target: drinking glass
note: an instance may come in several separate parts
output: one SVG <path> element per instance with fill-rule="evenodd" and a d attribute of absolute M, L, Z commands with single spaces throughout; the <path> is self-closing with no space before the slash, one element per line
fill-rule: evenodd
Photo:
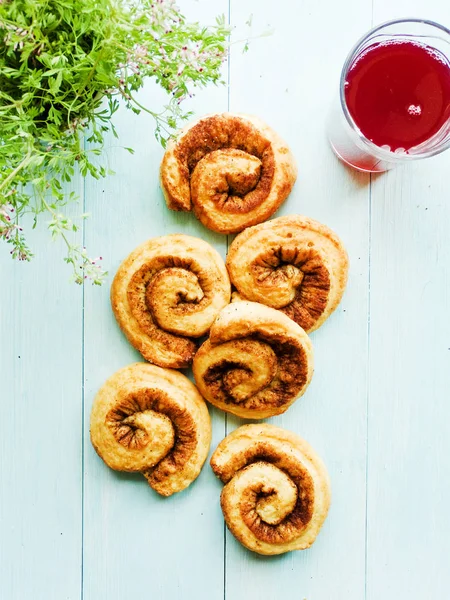
<path fill-rule="evenodd" d="M 371 30 L 357 42 L 348 55 L 341 72 L 339 93 L 332 106 L 328 117 L 327 128 L 328 139 L 336 155 L 346 164 L 360 171 L 369 172 L 382 172 L 401 164 L 435 155 L 450 147 L 450 116 L 437 133 L 418 145 L 405 151 L 397 152 L 378 146 L 365 137 L 356 124 L 347 106 L 345 95 L 345 84 L 349 70 L 363 51 L 370 45 L 397 40 L 415 42 L 439 50 L 450 62 L 450 29 L 432 21 L 417 19 L 400 19 L 384 23 Z"/>

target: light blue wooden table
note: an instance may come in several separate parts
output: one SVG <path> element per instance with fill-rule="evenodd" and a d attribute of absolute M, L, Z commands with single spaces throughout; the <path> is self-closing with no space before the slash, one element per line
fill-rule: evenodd
<path fill-rule="evenodd" d="M 179 598 L 205 600 L 446 600 L 450 593 L 450 198 L 449 189 L 450 153 L 373 178 L 349 172 L 335 158 L 325 140 L 324 117 L 337 86 L 340 67 L 350 46 L 373 24 L 398 16 L 424 16 L 449 25 L 450 11 L 447 0 L 347 0 L 334 1 L 258 0 L 185 0 L 179 3 L 188 15 L 206 22 L 224 12 L 237 28 L 235 39 L 247 35 L 246 19 L 253 13 L 253 35 L 273 27 L 273 36 L 254 41 L 247 55 L 234 47 L 226 74 L 229 85 L 199 92 L 192 105 L 197 114 L 228 110 L 255 113 L 286 137 L 299 162 L 299 181 L 279 214 L 302 213 L 325 222 L 340 234 L 348 249 L 352 265 L 347 293 L 337 313 L 313 336 L 317 369 L 309 392 L 283 416 L 270 420 L 303 435 L 324 458 L 332 478 L 333 502 L 330 515 L 315 545 L 309 550 L 267 559 L 247 552 L 225 530 L 219 505 L 221 486 L 206 465 L 198 480 L 185 492 L 165 500 L 152 491 L 141 476 L 112 473 L 100 460 L 89 443 L 89 411 L 97 388 L 117 369 L 140 358 L 119 332 L 109 306 L 109 283 L 121 260 L 138 244 L 155 235 L 181 231 L 202 237 L 226 254 L 227 240 L 204 229 L 193 217 L 167 211 L 157 181 L 162 151 L 154 139 L 152 119 L 121 110 L 117 119 L 120 143 L 137 151 L 132 157 L 111 140 L 106 156 L 116 175 L 104 181 L 74 182 L 90 217 L 81 235 L 92 254 L 102 254 L 111 272 L 104 288 L 78 287 L 68 282 L 69 272 L 43 229 L 32 236 L 36 257 L 31 264 L 14 264 L 1 249 L 0 600 L 174 600 Z M 214 432 L 212 449 L 239 421 L 212 410 Z M 163 95 L 150 85 L 141 96 L 149 103 L 163 102 Z"/>

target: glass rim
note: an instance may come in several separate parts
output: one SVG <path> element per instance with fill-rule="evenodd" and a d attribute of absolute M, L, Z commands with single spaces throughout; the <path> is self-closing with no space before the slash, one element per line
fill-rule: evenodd
<path fill-rule="evenodd" d="M 365 41 L 375 33 L 389 26 L 398 24 L 415 23 L 428 25 L 437 29 L 449 36 L 449 45 L 450 43 L 450 29 L 434 21 L 420 18 L 400 18 L 383 22 L 365 33 L 354 45 L 349 52 L 347 56 L 341 71 L 339 92 L 341 108 L 349 125 L 359 139 L 370 151 L 384 160 L 395 162 L 400 162 L 416 160 L 431 157 L 439 154 L 450 147 L 450 137 L 440 146 L 434 149 L 416 154 L 410 154 L 406 153 L 400 154 L 385 149 L 377 145 L 371 141 L 361 132 L 349 111 L 345 98 L 345 80 L 349 69 Z"/>

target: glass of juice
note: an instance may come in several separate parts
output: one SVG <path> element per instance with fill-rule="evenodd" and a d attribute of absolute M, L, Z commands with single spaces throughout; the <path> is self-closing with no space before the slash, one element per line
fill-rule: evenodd
<path fill-rule="evenodd" d="M 435 155 L 450 147 L 450 30 L 432 21 L 414 19 L 404 19 L 387 22 L 375 28 L 358 41 L 347 57 L 341 73 L 339 95 L 330 112 L 327 127 L 329 140 L 334 151 L 341 160 L 350 166 L 364 172 L 383 172 L 399 164 Z"/>

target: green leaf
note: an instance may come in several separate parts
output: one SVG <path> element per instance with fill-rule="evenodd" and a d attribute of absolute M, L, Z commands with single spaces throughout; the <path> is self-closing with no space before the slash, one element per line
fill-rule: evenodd
<path fill-rule="evenodd" d="M 54 75 L 60 72 L 60 69 L 56 68 L 55 69 L 51 69 L 46 71 L 41 74 L 41 77 L 49 77 Z"/>
<path fill-rule="evenodd" d="M 180 103 L 195 88 L 219 82 L 222 63 L 228 46 L 229 29 L 224 15 L 219 16 L 212 27 L 186 21 L 185 17 L 169 3 L 154 3 L 147 0 L 139 3 L 111 0 L 0 0 L 0 23 L 8 22 L 8 29 L 0 31 L 0 196 L 16 191 L 8 197 L 19 220 L 27 211 L 33 214 L 35 227 L 41 212 L 49 213 L 51 237 L 61 237 L 64 231 L 76 231 L 76 226 L 60 212 L 65 203 L 78 201 L 77 195 L 65 185 L 79 173 L 97 178 L 112 174 L 111 170 L 90 162 L 101 155 L 105 141 L 119 136 L 112 121 L 121 104 L 139 116 L 143 109 L 155 117 L 155 138 L 165 147 L 171 131 L 190 116 Z M 86 274 L 97 285 L 104 275 L 88 268 L 84 252 L 68 244 L 67 263 Z M 158 97 L 149 97 L 138 104 L 139 92 L 150 77 L 171 95 L 164 112 Z M 202 53 L 202 71 L 186 63 L 184 46 L 197 43 Z M 16 235 L 12 257 L 32 257 L 23 237 Z M 74 281 L 81 282 L 78 270 Z M 126 147 L 127 152 L 133 153 L 132 148 Z"/>

